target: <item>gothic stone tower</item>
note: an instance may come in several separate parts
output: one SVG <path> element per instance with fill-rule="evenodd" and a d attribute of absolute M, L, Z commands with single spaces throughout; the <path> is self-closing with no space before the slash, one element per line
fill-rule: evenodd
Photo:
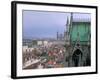
<path fill-rule="evenodd" d="M 67 60 L 68 60 L 68 66 L 73 66 L 71 67 L 77 66 L 75 67 L 80 66 L 90 66 L 91 64 L 91 55 L 90 48 L 91 50 L 90 37 L 91 34 L 90 31 L 91 33 L 90 29 L 91 31 L 90 26 L 91 21 L 90 23 L 89 19 L 85 19 L 79 18 L 81 19 L 76 18 L 78 19 L 73 19 L 73 13 L 71 13 L 70 22 L 69 27 L 70 28 L 66 30 L 69 30 L 70 42 L 70 48 L 69 46 L 67 53 L 68 51 L 69 57 Z"/>

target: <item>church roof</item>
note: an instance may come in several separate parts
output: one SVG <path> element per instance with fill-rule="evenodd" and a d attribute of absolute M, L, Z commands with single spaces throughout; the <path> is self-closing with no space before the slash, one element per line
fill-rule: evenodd
<path fill-rule="evenodd" d="M 72 22 L 91 22 L 91 15 L 90 14 L 82 13 L 73 13 L 72 18 Z"/>
<path fill-rule="evenodd" d="M 91 20 L 89 18 L 85 19 L 79 18 L 76 18 L 72 19 L 72 22 L 91 22 Z"/>

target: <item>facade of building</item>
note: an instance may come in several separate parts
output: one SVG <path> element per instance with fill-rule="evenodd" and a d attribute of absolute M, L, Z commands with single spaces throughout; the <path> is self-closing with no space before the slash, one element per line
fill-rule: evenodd
<path fill-rule="evenodd" d="M 90 53 L 91 47 L 91 43 L 90 45 L 91 39 L 91 21 L 90 23 L 89 19 L 82 19 L 82 18 L 74 20 L 73 17 L 73 15 L 71 15 L 70 23 L 68 32 L 70 37 L 69 39 L 70 43 L 70 46 L 68 47 L 67 48 L 69 56 L 66 57 L 68 58 L 69 57 L 71 58 L 67 59 L 68 61 L 68 66 L 77 66 L 75 67 L 80 66 L 90 66 L 91 64 L 91 51 Z"/>

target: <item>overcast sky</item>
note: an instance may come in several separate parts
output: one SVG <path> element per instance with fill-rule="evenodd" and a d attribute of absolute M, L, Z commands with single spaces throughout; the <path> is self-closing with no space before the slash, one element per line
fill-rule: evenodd
<path fill-rule="evenodd" d="M 37 11 L 23 11 L 23 38 L 56 38 L 56 34 L 58 30 L 59 33 L 63 33 L 66 27 L 67 17 L 70 16 L 70 13 L 53 12 L 45 12 L 41 11 L 43 12 Z M 83 19 L 87 19 L 89 18 L 90 20 L 90 14 L 74 14 L 73 16 L 76 20 L 76 18 L 80 18 L 81 17 Z"/>

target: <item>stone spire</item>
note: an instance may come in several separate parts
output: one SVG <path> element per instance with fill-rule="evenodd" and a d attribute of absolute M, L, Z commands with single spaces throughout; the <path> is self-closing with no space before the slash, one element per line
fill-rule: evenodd
<path fill-rule="evenodd" d="M 59 34 L 57 30 L 57 41 L 59 38 Z"/>
<path fill-rule="evenodd" d="M 70 21 L 69 24 L 71 30 L 72 27 L 73 17 L 73 13 L 71 11 Z"/>

